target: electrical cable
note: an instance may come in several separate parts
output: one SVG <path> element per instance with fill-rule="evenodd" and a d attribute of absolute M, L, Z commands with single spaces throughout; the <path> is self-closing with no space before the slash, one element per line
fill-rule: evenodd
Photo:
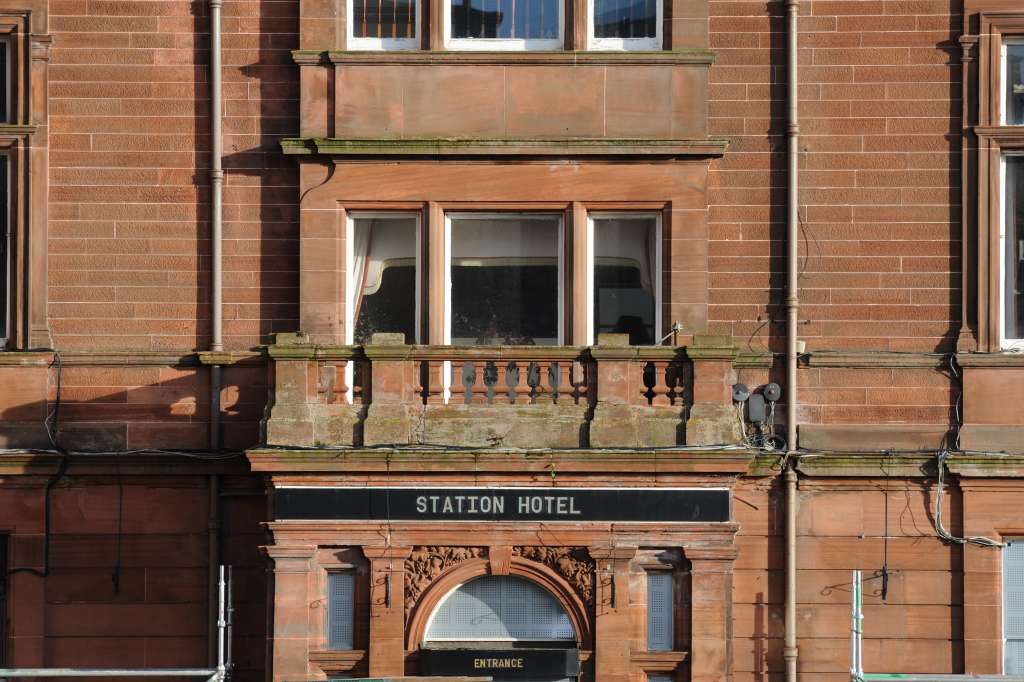
<path fill-rule="evenodd" d="M 995 540 L 981 536 L 958 537 L 951 534 L 944 527 L 942 521 L 942 508 L 945 462 L 949 454 L 949 450 L 943 449 L 936 454 L 938 472 L 937 489 L 934 518 L 936 531 L 940 538 L 951 543 L 963 545 L 969 544 L 983 547 L 1000 548 L 1005 545 Z"/>

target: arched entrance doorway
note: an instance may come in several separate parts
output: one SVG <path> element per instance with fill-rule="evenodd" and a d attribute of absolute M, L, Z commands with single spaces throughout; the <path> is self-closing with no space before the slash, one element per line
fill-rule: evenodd
<path fill-rule="evenodd" d="M 444 596 L 429 618 L 422 644 L 421 657 L 423 672 L 428 675 L 491 675 L 495 681 L 573 682 L 579 674 L 578 638 L 569 615 L 558 600 L 544 588 L 524 578 L 506 575 L 478 577 L 459 585 Z"/>

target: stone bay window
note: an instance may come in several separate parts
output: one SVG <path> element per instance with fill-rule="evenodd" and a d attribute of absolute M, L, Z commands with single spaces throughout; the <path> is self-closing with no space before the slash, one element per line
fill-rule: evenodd
<path fill-rule="evenodd" d="M 273 402 L 265 422 L 267 448 L 248 452 L 253 469 L 269 475 L 273 489 L 270 556 L 275 582 L 273 669 L 276 680 L 413 675 L 488 675 L 497 680 L 707 682 L 728 678 L 729 595 L 735 550 L 731 487 L 749 461 L 731 450 L 700 459 L 680 446 L 739 441 L 730 388 L 740 368 L 767 376 L 768 361 L 708 333 L 707 177 L 710 160 L 725 153 L 725 141 L 707 136 L 708 45 L 706 4 L 671 0 L 303 0 L 300 15 L 300 136 L 281 141 L 300 172 L 300 328 L 269 347 L 274 373 Z"/>

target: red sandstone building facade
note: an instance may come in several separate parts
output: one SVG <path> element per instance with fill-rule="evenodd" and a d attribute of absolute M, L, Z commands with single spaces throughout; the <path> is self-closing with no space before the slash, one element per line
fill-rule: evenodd
<path fill-rule="evenodd" d="M 848 677 L 850 570 L 867 572 L 864 665 L 869 672 L 1021 674 L 1024 456 L 1024 293 L 1024 7 L 1014 0 L 802 0 L 792 3 L 733 0 L 224 0 L 0 0 L 0 37 L 7 94 L 0 134 L 6 186 L 0 378 L 0 667 L 197 667 L 210 659 L 215 610 L 211 566 L 234 566 L 234 676 L 273 681 L 476 674 L 500 680 L 834 682 Z M 796 94 L 799 128 L 787 115 L 788 95 Z M 794 265 L 799 307 L 786 286 Z"/>

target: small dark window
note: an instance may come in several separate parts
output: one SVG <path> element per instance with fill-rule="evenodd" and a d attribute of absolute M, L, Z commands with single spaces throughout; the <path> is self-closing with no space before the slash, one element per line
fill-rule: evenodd
<path fill-rule="evenodd" d="M 5 667 L 7 663 L 8 631 L 8 622 L 7 618 L 8 610 L 8 582 L 7 541 L 8 539 L 6 535 L 0 535 L 0 667 Z"/>
<path fill-rule="evenodd" d="M 10 227 L 8 200 L 8 174 L 9 158 L 5 156 L 0 156 L 0 221 L 2 221 L 2 234 L 0 234 L 0 349 L 6 344 L 9 334 L 11 311 L 10 299 L 11 241 L 12 237 Z"/>
<path fill-rule="evenodd" d="M 355 576 L 350 572 L 329 572 L 328 577 L 328 645 L 330 649 L 339 650 L 351 650 L 354 646 L 354 610 Z"/>

